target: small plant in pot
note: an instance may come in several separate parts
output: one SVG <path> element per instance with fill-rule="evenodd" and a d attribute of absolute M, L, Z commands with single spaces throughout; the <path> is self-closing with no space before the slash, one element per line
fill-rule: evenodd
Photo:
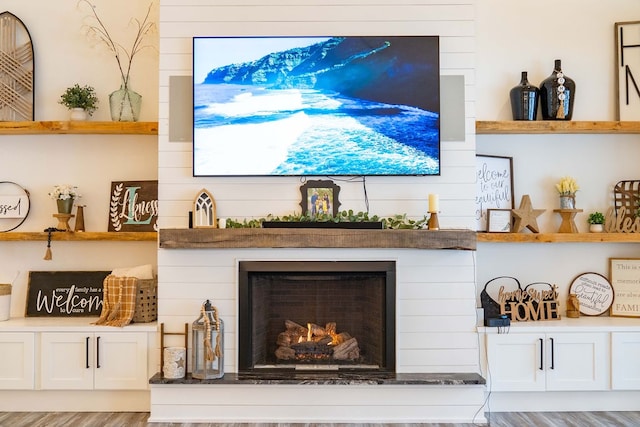
<path fill-rule="evenodd" d="M 86 120 L 87 115 L 91 116 L 97 108 L 98 100 L 93 87 L 85 85 L 81 87 L 79 84 L 75 84 L 74 86 L 67 88 L 61 96 L 59 103 L 67 107 L 71 112 L 71 120 Z"/>
<path fill-rule="evenodd" d="M 588 220 L 587 220 L 590 225 L 590 228 L 589 228 L 591 232 L 602 232 L 603 230 L 603 225 L 605 221 L 605 217 L 604 216 L 601 212 L 596 211 L 588 215 Z"/>

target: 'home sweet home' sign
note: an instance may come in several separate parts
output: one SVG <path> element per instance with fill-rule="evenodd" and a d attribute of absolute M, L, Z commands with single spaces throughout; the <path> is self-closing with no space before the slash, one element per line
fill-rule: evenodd
<path fill-rule="evenodd" d="M 481 293 L 480 297 L 486 320 L 491 318 L 508 317 L 511 321 L 552 320 L 560 319 L 557 286 L 542 282 L 532 283 L 523 288 L 516 278 L 508 276 L 500 276 L 488 281 Z"/>

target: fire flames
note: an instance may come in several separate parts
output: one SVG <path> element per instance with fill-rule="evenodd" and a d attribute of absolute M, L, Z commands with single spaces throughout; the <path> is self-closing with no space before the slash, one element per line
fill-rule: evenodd
<path fill-rule="evenodd" d="M 277 340 L 278 347 L 275 353 L 279 360 L 313 361 L 342 360 L 354 361 L 360 359 L 360 351 L 357 340 L 347 332 L 338 333 L 336 322 L 329 322 L 323 327 L 313 323 L 307 323 L 307 327 L 302 326 L 288 319 L 285 323 L 285 331 L 280 333 Z"/>

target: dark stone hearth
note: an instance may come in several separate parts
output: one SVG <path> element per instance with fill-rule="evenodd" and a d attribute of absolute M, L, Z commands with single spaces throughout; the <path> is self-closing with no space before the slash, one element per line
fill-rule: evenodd
<path fill-rule="evenodd" d="M 425 386 L 434 385 L 484 385 L 487 381 L 477 373 L 399 373 L 347 372 L 334 372 L 313 373 L 305 372 L 264 372 L 236 374 L 236 373 L 225 374 L 223 378 L 206 380 L 194 379 L 190 375 L 182 379 L 165 379 L 159 372 L 148 381 L 152 385 L 173 385 L 188 384 L 199 385 L 206 384 L 217 385 L 221 384 L 280 385 L 421 385 Z"/>

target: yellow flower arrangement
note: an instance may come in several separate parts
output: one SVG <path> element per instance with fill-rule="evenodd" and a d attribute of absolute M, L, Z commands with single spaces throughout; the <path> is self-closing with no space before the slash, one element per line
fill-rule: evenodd
<path fill-rule="evenodd" d="M 561 178 L 559 182 L 556 184 L 556 188 L 560 195 L 565 196 L 569 196 L 574 195 L 579 190 L 579 186 L 574 178 L 569 176 L 566 176 Z"/>

